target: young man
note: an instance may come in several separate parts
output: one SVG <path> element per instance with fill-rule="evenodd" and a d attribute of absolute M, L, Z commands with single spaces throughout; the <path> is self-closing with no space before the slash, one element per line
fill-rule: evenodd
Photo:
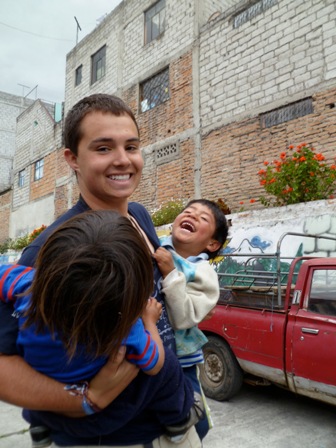
<path fill-rule="evenodd" d="M 165 431 L 154 416 L 154 409 L 146 410 L 141 404 L 148 393 L 155 393 L 158 387 L 163 387 L 165 375 L 176 375 L 177 390 L 168 405 L 180 409 L 181 416 L 187 415 L 193 402 L 192 392 L 175 362 L 176 357 L 171 350 L 175 348 L 174 335 L 168 319 L 163 298 L 158 286 L 161 275 L 158 268 L 154 265 L 154 290 L 152 296 L 162 303 L 162 313 L 157 326 L 165 348 L 166 359 L 160 374 L 164 380 L 158 386 L 157 377 L 149 377 L 137 372 L 136 368 L 122 361 L 122 356 L 111 360 L 89 384 L 88 398 L 102 410 L 115 400 L 115 406 L 120 406 L 117 401 L 129 399 L 132 403 L 117 421 L 110 422 L 108 433 L 102 429 L 99 437 L 93 437 L 88 420 L 91 416 L 81 419 L 64 417 L 61 413 L 74 417 L 83 416 L 81 397 L 71 396 L 64 390 L 64 385 L 34 371 L 16 354 L 17 322 L 11 308 L 5 304 L 0 304 L 0 360 L 0 399 L 31 410 L 24 414 L 33 426 L 44 425 L 53 428 L 53 439 L 60 445 L 126 445 L 151 443 L 160 438 Z M 95 94 L 80 100 L 69 112 L 65 121 L 64 136 L 66 149 L 64 154 L 69 166 L 75 171 L 81 195 L 76 205 L 51 225 L 23 252 L 19 264 L 33 267 L 40 249 L 52 231 L 70 218 L 87 210 L 114 210 L 125 216 L 130 215 L 152 252 L 160 245 L 148 212 L 138 203 L 128 203 L 128 199 L 139 184 L 143 167 L 138 128 L 132 111 L 122 100 L 111 95 Z M 119 396 L 119 395 L 136 376 L 135 381 Z M 48 413 L 31 411 L 35 410 L 52 411 Z M 153 381 L 152 387 L 143 381 Z"/>

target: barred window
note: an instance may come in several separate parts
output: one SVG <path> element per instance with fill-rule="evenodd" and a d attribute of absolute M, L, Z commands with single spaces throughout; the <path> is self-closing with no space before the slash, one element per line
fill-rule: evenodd
<path fill-rule="evenodd" d="M 25 169 L 20 171 L 19 170 L 18 177 L 18 185 L 19 187 L 23 187 L 25 183 Z"/>
<path fill-rule="evenodd" d="M 266 113 L 260 115 L 260 124 L 262 128 L 266 128 L 274 126 L 303 116 L 313 113 L 313 107 L 312 98 L 308 98 L 301 100 Z"/>
<path fill-rule="evenodd" d="M 152 77 L 140 84 L 140 92 L 141 112 L 144 112 L 155 107 L 169 99 L 169 68 L 167 68 L 156 75 Z"/>
<path fill-rule="evenodd" d="M 36 162 L 35 161 L 34 174 L 34 179 L 35 181 L 41 179 L 43 176 L 44 163 L 44 159 L 41 159 Z"/>
<path fill-rule="evenodd" d="M 99 50 L 98 50 L 95 54 L 91 56 L 91 84 L 92 84 L 99 80 L 104 76 L 105 76 L 106 66 L 106 46 L 104 46 Z"/>
<path fill-rule="evenodd" d="M 145 12 L 145 44 L 146 44 L 159 37 L 164 32 L 165 26 L 165 0 L 160 0 Z"/>
<path fill-rule="evenodd" d="M 245 23 L 249 21 L 266 10 L 278 3 L 278 0 L 260 0 L 240 13 L 235 16 L 233 20 L 233 28 L 237 28 Z"/>
<path fill-rule="evenodd" d="M 81 66 L 77 67 L 75 74 L 75 86 L 79 86 L 77 85 L 81 84 L 82 78 L 82 67 L 84 66 L 80 65 Z"/>

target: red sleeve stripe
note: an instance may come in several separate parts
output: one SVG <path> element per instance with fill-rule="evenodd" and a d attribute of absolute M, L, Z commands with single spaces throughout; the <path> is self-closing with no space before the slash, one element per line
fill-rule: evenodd
<path fill-rule="evenodd" d="M 13 291 L 13 289 L 15 285 L 21 276 L 28 272 L 33 268 L 30 267 L 26 267 L 21 273 L 14 281 L 11 285 L 7 295 L 7 300 L 3 300 L 5 296 L 3 288 L 4 289 L 5 282 L 7 278 L 11 271 L 18 268 L 18 265 L 11 265 L 5 272 L 2 276 L 0 282 L 0 299 L 3 301 L 9 301 L 13 299 L 12 295 Z"/>
<path fill-rule="evenodd" d="M 150 336 L 151 335 L 147 334 L 147 338 L 146 345 L 142 353 L 140 354 L 128 354 L 127 357 L 128 359 L 139 360 L 143 359 L 145 356 L 147 352 L 150 345 Z"/>
<path fill-rule="evenodd" d="M 138 365 L 142 368 L 140 369 L 144 369 L 149 366 L 152 362 L 156 354 L 157 350 L 157 345 L 158 344 L 154 343 L 154 349 L 150 358 L 147 363 L 143 365 L 144 364 Z"/>

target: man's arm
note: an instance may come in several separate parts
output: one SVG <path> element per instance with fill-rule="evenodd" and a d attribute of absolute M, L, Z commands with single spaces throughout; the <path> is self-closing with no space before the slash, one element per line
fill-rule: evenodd
<path fill-rule="evenodd" d="M 73 417 L 77 417 L 85 415 L 82 409 L 82 397 L 70 395 L 64 388 L 64 384 L 58 382 L 32 369 L 21 357 L 14 355 L 0 355 L 0 400 L 4 401 L 17 406 L 27 408 L 33 410 L 43 410 L 61 413 Z M 97 375 L 90 382 L 88 394 L 89 399 L 100 408 L 103 409 L 119 395 L 137 375 L 139 369 L 124 360 L 125 353 L 122 349 L 115 359 L 110 359 Z"/>

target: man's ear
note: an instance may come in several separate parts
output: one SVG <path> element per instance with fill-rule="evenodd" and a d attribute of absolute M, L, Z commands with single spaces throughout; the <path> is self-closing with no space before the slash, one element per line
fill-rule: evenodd
<path fill-rule="evenodd" d="M 64 157 L 69 166 L 76 172 L 78 170 L 77 157 L 69 148 L 65 148 L 64 153 Z"/>
<path fill-rule="evenodd" d="M 216 240 L 211 240 L 207 246 L 206 249 L 210 252 L 214 252 L 220 248 L 221 246 L 220 242 L 219 242 Z"/>

